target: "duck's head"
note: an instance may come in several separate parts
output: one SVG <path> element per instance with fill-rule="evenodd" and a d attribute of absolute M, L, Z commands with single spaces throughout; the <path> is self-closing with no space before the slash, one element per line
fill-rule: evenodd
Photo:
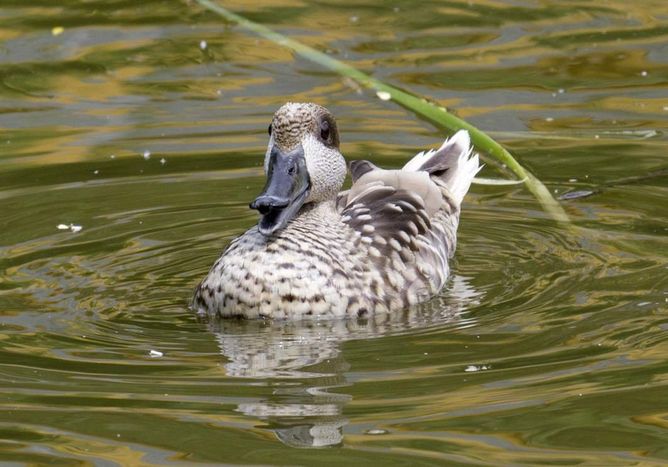
<path fill-rule="evenodd" d="M 335 120 L 327 109 L 312 103 L 286 103 L 276 112 L 268 129 L 270 138 L 265 158 L 264 165 L 267 181 L 262 193 L 250 204 L 251 208 L 259 211 L 262 216 L 258 228 L 263 235 L 270 235 L 283 227 L 295 217 L 304 203 L 319 202 L 334 199 L 341 188 L 346 174 L 346 166 L 345 161 L 339 150 L 339 136 Z"/>

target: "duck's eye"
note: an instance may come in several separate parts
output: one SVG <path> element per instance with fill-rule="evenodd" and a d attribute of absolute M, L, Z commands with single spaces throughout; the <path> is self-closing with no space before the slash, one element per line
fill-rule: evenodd
<path fill-rule="evenodd" d="M 272 124 L 269 124 L 268 128 L 267 132 L 268 130 L 268 135 L 271 136 L 272 132 Z"/>
<path fill-rule="evenodd" d="M 328 141 L 330 136 L 330 126 L 328 121 L 327 120 L 323 120 L 320 125 L 320 135 L 322 140 L 324 141 Z"/>

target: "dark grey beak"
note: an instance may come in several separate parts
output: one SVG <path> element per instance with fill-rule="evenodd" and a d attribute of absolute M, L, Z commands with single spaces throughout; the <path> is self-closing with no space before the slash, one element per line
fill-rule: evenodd
<path fill-rule="evenodd" d="M 300 145 L 290 152 L 284 153 L 275 146 L 271 149 L 267 172 L 267 181 L 262 193 L 250 204 L 250 208 L 258 210 L 262 216 L 257 228 L 263 235 L 268 236 L 281 229 L 297 214 L 309 194 L 310 182 L 303 149 Z"/>

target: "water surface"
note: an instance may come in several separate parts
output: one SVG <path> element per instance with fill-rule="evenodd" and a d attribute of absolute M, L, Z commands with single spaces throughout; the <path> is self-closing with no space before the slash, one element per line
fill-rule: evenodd
<path fill-rule="evenodd" d="M 0 456 L 2 462 L 106 465 L 219 463 L 296 464 L 357 462 L 377 465 L 514 464 L 657 465 L 668 461 L 668 9 L 665 2 L 506 1 L 442 2 L 225 2 L 229 8 L 350 63 L 387 82 L 432 99 L 498 138 L 558 196 L 587 191 L 591 196 L 562 200 L 574 226 L 553 224 L 523 187 L 474 186 L 465 202 L 453 279 L 439 298 L 407 313 L 364 320 L 308 323 L 199 323 L 187 307 L 192 290 L 227 243 L 257 221 L 246 205 L 263 187 L 261 165 L 271 113 L 286 100 L 312 100 L 328 107 L 338 117 L 344 155 L 396 168 L 415 152 L 438 145 L 448 133 L 267 41 L 252 36 L 190 2 L 44 1 L 5 1 L 0 12 Z M 483 176 L 509 176 L 489 160 Z"/>

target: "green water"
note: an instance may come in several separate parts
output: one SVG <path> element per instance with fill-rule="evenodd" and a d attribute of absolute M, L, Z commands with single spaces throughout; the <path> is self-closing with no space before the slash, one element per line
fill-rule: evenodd
<path fill-rule="evenodd" d="M 0 461 L 23 464 L 102 465 L 219 463 L 251 464 L 496 465 L 536 464 L 655 465 L 668 463 L 668 9 L 665 1 L 566 1 L 380 2 L 326 1 L 224 2 L 227 7 L 354 65 L 387 82 L 437 101 L 498 139 L 556 195 L 589 189 L 593 195 L 562 201 L 574 227 L 553 224 L 523 186 L 474 186 L 465 202 L 452 281 L 439 299 L 403 315 L 356 322 L 286 323 L 199 323 L 187 308 L 192 290 L 227 243 L 257 220 L 246 205 L 263 187 L 261 165 L 271 113 L 286 100 L 313 100 L 328 107 L 338 117 L 344 155 L 395 168 L 418 150 L 437 146 L 447 133 L 275 45 L 250 35 L 190 3 L 175 1 L 13 1 L 0 4 Z M 503 169 L 488 161 L 483 177 L 506 177 Z M 58 224 L 82 226 L 82 231 L 58 230 Z"/>

